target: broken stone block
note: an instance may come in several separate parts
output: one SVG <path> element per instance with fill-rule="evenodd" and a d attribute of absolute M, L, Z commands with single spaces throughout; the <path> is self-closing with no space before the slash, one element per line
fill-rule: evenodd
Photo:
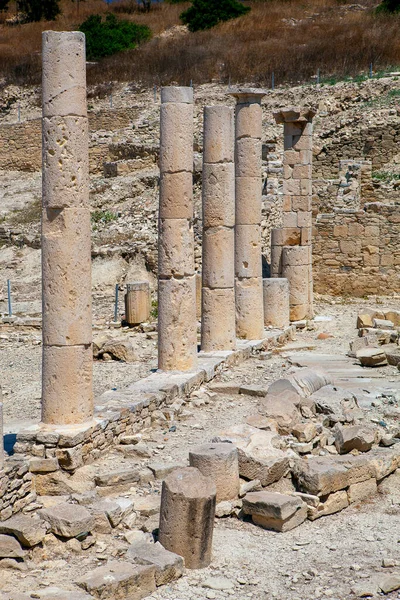
<path fill-rule="evenodd" d="M 384 319 L 380 319 L 374 318 L 373 321 L 373 327 L 379 329 L 386 329 L 390 330 L 394 328 L 394 324 L 392 321 Z"/>
<path fill-rule="evenodd" d="M 346 491 L 339 491 L 328 495 L 328 496 L 321 498 L 321 502 L 319 503 L 317 507 L 309 506 L 308 509 L 308 519 L 312 520 L 312 521 L 320 517 L 329 515 L 341 511 L 349 505 L 348 499 Z"/>
<path fill-rule="evenodd" d="M 72 590 L 67 590 L 56 587 L 51 587 L 43 589 L 32 592 L 30 598 L 35 598 L 41 600 L 89 600 L 93 597 L 84 592 Z"/>
<path fill-rule="evenodd" d="M 218 393 L 229 395 L 234 395 L 239 394 L 240 384 L 235 382 L 219 382 L 217 383 L 213 383 L 209 384 L 208 389 L 213 392 Z"/>
<path fill-rule="evenodd" d="M 308 443 L 316 437 L 317 433 L 317 428 L 315 424 L 311 422 L 307 423 L 298 423 L 294 426 L 292 430 L 292 434 L 297 438 L 299 442 L 304 443 Z"/>
<path fill-rule="evenodd" d="M 238 450 L 233 444 L 227 443 L 213 443 L 209 444 L 204 444 L 195 448 L 189 452 L 189 462 L 190 466 L 197 468 L 204 476 L 209 477 L 213 480 L 216 486 L 217 492 L 216 502 L 218 503 L 224 500 L 232 500 L 238 496 L 239 488 L 239 479 Z"/>
<path fill-rule="evenodd" d="M 252 427 L 263 430 L 269 431 L 273 431 L 277 434 L 277 426 L 276 422 L 272 419 L 268 419 L 268 418 L 261 415 L 262 414 L 256 413 L 258 414 L 251 415 L 246 418 L 246 423 Z"/>
<path fill-rule="evenodd" d="M 134 510 L 142 516 L 148 517 L 160 513 L 160 508 L 161 496 L 152 494 L 154 495 L 141 496 L 137 496 L 133 497 Z"/>
<path fill-rule="evenodd" d="M 387 365 L 387 359 L 385 353 L 382 349 L 378 348 L 367 348 L 359 350 L 356 354 L 356 357 L 360 362 L 362 366 L 374 367 L 378 367 Z"/>
<path fill-rule="evenodd" d="M 295 424 L 299 422 L 301 419 L 300 413 L 295 405 L 289 397 L 287 397 L 287 392 L 282 392 L 278 394 L 267 394 L 259 403 L 258 407 L 263 416 L 276 422 L 280 434 L 284 435 L 289 434 Z"/>
<path fill-rule="evenodd" d="M 400 588 L 400 574 L 396 573 L 395 574 L 385 575 L 381 578 L 379 582 L 379 586 L 383 593 L 387 594 Z"/>
<path fill-rule="evenodd" d="M 139 565 L 153 565 L 155 568 L 155 577 L 156 585 L 158 586 L 167 584 L 181 577 L 184 570 L 184 561 L 182 557 L 165 549 L 159 542 L 154 543 L 145 543 L 147 542 L 131 546 L 126 553 L 125 558 Z"/>
<path fill-rule="evenodd" d="M 373 327 L 373 319 L 384 319 L 385 317 L 384 313 L 373 309 L 366 308 L 361 311 L 358 315 L 357 320 L 357 328 L 359 329 L 367 327 Z"/>
<path fill-rule="evenodd" d="M 376 476 L 376 467 L 366 455 L 354 456 L 350 455 L 346 456 L 333 456 L 315 457 L 311 455 L 306 459 L 300 458 L 294 461 L 292 472 L 294 477 L 297 481 L 298 487 L 301 491 L 314 495 L 321 496 L 325 496 L 333 492 L 345 489 L 351 484 L 361 482 Z"/>
<path fill-rule="evenodd" d="M 65 538 L 71 538 L 93 530 L 94 526 L 94 518 L 87 509 L 79 505 L 74 505 L 66 503 L 62 503 L 50 508 L 45 509 L 40 511 L 42 518 L 50 524 L 51 532 Z"/>
<path fill-rule="evenodd" d="M 155 575 L 155 567 L 151 565 L 138 565 L 125 561 L 110 561 L 105 565 L 97 568 L 82 577 L 76 583 L 94 597 L 102 600 L 108 598 L 115 600 L 141 600 L 156 590 Z"/>
<path fill-rule="evenodd" d="M 389 365 L 395 366 L 399 366 L 400 364 L 400 351 L 397 345 L 393 348 L 385 348 L 384 351 Z"/>
<path fill-rule="evenodd" d="M 127 469 L 121 469 L 102 473 L 98 474 L 95 478 L 95 482 L 97 486 L 102 487 L 113 486 L 121 484 L 138 482 L 140 478 L 139 470 L 132 468 Z"/>
<path fill-rule="evenodd" d="M 35 473 L 48 473 L 56 471 L 60 468 L 56 458 L 32 458 L 29 462 L 29 468 L 30 472 Z"/>
<path fill-rule="evenodd" d="M 399 327 L 400 325 L 400 311 L 392 310 L 385 313 L 385 319 L 390 321 L 395 325 L 393 326 Z"/>
<path fill-rule="evenodd" d="M 357 483 L 350 485 L 347 491 L 349 503 L 360 502 L 370 497 L 374 496 L 377 492 L 377 484 L 376 479 L 372 478 L 363 482 Z"/>
<path fill-rule="evenodd" d="M 42 519 L 31 516 L 19 514 L 14 516 L 7 520 L 0 523 L 0 534 L 9 534 L 15 536 L 22 545 L 26 547 L 32 547 L 42 542 L 47 532 L 47 524 Z"/>
<path fill-rule="evenodd" d="M 209 478 L 202 475 L 199 470 L 192 467 L 176 470 L 163 481 L 160 516 L 159 541 L 167 550 L 180 554 L 184 558 L 186 567 L 192 569 L 204 568 L 210 564 L 211 558 L 216 498 L 216 488 L 214 482 Z"/>
<path fill-rule="evenodd" d="M 375 432 L 370 429 L 360 426 L 346 426 L 336 425 L 334 431 L 336 448 L 339 454 L 344 454 L 356 449 L 361 452 L 368 452 L 372 447 L 375 441 Z"/>
<path fill-rule="evenodd" d="M 350 344 L 350 349 L 347 356 L 354 357 L 355 359 L 356 355 L 357 351 L 358 351 L 365 348 L 369 346 L 368 340 L 367 337 L 358 337 L 351 341 Z"/>
<path fill-rule="evenodd" d="M 320 498 L 317 496 L 300 492 L 292 492 L 292 495 L 298 497 L 309 506 L 316 507 L 320 504 Z"/>
<path fill-rule="evenodd" d="M 262 491 L 258 492 L 252 492 L 246 495 L 243 500 L 243 512 L 252 516 L 253 523 L 261 526 L 266 529 L 271 529 L 275 531 L 284 532 L 294 528 L 304 522 L 307 517 L 307 505 L 299 498 L 274 492 Z"/>
<path fill-rule="evenodd" d="M 110 533 L 112 527 L 116 527 L 122 519 L 122 511 L 119 504 L 110 500 L 104 499 L 106 500 L 99 501 L 89 506 L 88 509 L 93 516 L 95 521 L 94 531 L 101 533 Z"/>
<path fill-rule="evenodd" d="M 371 477 L 376 478 L 378 482 L 385 477 L 397 469 L 400 465 L 400 442 L 389 448 L 375 448 L 368 453 L 369 464 L 372 471 Z"/>
<path fill-rule="evenodd" d="M 83 465 L 83 459 L 82 450 L 81 446 L 76 446 L 72 448 L 64 448 L 56 449 L 56 457 L 60 466 L 64 469 L 68 471 L 74 471 Z"/>
<path fill-rule="evenodd" d="M 353 393 L 345 389 L 333 385 L 329 385 L 322 388 L 317 392 L 311 395 L 309 399 L 314 402 L 317 413 L 321 413 L 329 416 L 332 423 L 341 422 L 348 422 L 349 420 L 353 420 L 353 416 L 359 411 L 357 401 Z"/>
<path fill-rule="evenodd" d="M 248 493 L 254 491 L 259 491 L 261 488 L 261 484 L 260 480 L 255 479 L 257 480 L 248 481 L 241 483 L 239 493 L 239 497 L 241 498 L 247 494 Z"/>
<path fill-rule="evenodd" d="M 259 430 L 248 425 L 238 425 L 232 427 L 225 432 L 221 433 L 213 439 L 213 442 L 229 442 L 235 444 L 238 449 L 239 469 L 240 476 L 246 479 L 253 480 L 258 479 L 263 487 L 275 482 L 285 475 L 289 467 L 289 458 L 287 453 L 276 447 L 280 442 L 279 436 L 272 432 Z"/>
<path fill-rule="evenodd" d="M 263 397 L 267 394 L 267 390 L 265 386 L 261 385 L 251 384 L 253 385 L 243 385 L 239 387 L 239 394 L 252 396 L 259 397 Z"/>
<path fill-rule="evenodd" d="M 233 512 L 235 507 L 234 506 L 232 502 L 228 501 L 220 501 L 216 506 L 215 512 L 215 516 L 218 518 L 222 518 L 228 516 L 230 516 Z"/>
<path fill-rule="evenodd" d="M 20 559 L 25 557 L 25 553 L 21 547 L 20 543 L 13 536 L 9 535 L 0 534 L 0 558 L 16 558 Z"/>
<path fill-rule="evenodd" d="M 153 472 L 156 479 L 161 480 L 165 478 L 168 474 L 179 468 L 184 468 L 188 465 L 184 463 L 149 463 L 148 468 Z"/>
<path fill-rule="evenodd" d="M 303 398 L 307 398 L 324 386 L 333 384 L 332 376 L 321 369 L 317 368 L 301 368 L 290 374 L 290 379 L 295 387 Z"/>

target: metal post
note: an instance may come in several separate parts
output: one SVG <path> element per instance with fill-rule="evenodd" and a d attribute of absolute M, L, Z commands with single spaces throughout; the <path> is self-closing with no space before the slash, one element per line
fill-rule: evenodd
<path fill-rule="evenodd" d="M 273 91 L 275 88 L 275 79 L 274 72 L 272 72 L 271 81 L 271 87 Z"/>
<path fill-rule="evenodd" d="M 229 75 L 228 86 L 229 91 L 231 88 L 231 78 Z"/>
<path fill-rule="evenodd" d="M 153 87 L 154 98 L 154 102 L 157 102 L 157 87 L 155 83 Z"/>
<path fill-rule="evenodd" d="M 190 82 L 190 86 L 192 89 L 193 85 L 193 82 L 191 78 Z"/>
<path fill-rule="evenodd" d="M 117 322 L 118 318 L 118 308 L 119 290 L 119 284 L 117 283 L 115 287 L 115 301 L 114 318 L 114 322 Z"/>
<path fill-rule="evenodd" d="M 371 79 L 373 76 L 373 64 L 371 61 L 370 66 L 369 75 Z"/>
<path fill-rule="evenodd" d="M 318 67 L 317 72 L 317 84 L 321 83 L 320 82 L 320 70 Z"/>
<path fill-rule="evenodd" d="M 11 295 L 11 282 L 8 278 L 7 283 L 8 301 L 8 314 L 11 318 L 12 314 L 12 310 Z"/>
<path fill-rule="evenodd" d="M 22 122 L 21 121 L 21 107 L 19 103 L 18 105 L 18 123 Z"/>
<path fill-rule="evenodd" d="M 110 108 L 113 108 L 113 97 L 111 92 L 110 97 Z"/>

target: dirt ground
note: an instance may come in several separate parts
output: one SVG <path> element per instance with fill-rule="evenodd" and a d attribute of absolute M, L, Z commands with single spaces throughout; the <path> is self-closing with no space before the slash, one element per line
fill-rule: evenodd
<path fill-rule="evenodd" d="M 233 517 L 216 520 L 212 566 L 200 571 L 189 571 L 178 581 L 158 589 L 150 598 L 164 600 L 255 599 L 310 600 L 319 599 L 344 600 L 358 597 L 380 578 L 400 571 L 400 473 L 395 473 L 383 482 L 376 497 L 361 504 L 356 504 L 337 514 L 306 522 L 292 531 L 283 534 L 267 531 Z M 176 421 L 176 432 L 170 432 L 166 426 L 157 426 L 142 433 L 142 439 L 149 451 L 149 456 L 141 459 L 127 458 L 115 451 L 97 463 L 85 468 L 88 481 L 96 471 L 129 466 L 144 466 L 151 462 L 186 462 L 190 447 L 211 440 L 215 434 L 231 425 L 244 422 L 244 418 L 256 412 L 258 399 L 252 396 L 213 394 L 207 400 L 202 392 L 192 394 L 186 405 L 186 419 Z M 3 591 L 28 591 L 55 584 L 70 590 L 79 576 L 104 562 L 105 558 L 122 555 L 128 546 L 123 531 L 114 530 L 111 535 L 96 535 L 97 545 L 83 553 L 70 552 L 68 556 L 56 547 L 34 550 L 28 558 L 26 571 L 0 570 L 0 583 Z M 1 339 L 0 365 L 5 389 L 5 429 L 15 427 L 24 418 L 38 418 L 40 401 L 40 347 L 36 335 L 28 334 L 23 342 L 11 336 L 8 340 Z M 332 319 L 316 323 L 312 329 L 297 332 L 295 342 L 299 347 L 316 348 L 311 352 L 329 354 L 346 354 L 349 342 L 356 336 L 356 317 L 361 306 L 392 309 L 398 308 L 398 297 L 352 301 L 336 299 L 318 299 L 315 314 Z M 255 357 L 232 368 L 223 370 L 215 381 L 232 381 L 249 384 L 268 383 L 282 376 L 290 367 L 283 348 L 271 355 Z M 98 394 L 109 387 L 120 387 L 144 376 L 155 363 L 155 341 L 148 340 L 148 360 L 131 364 L 94 362 L 95 388 Z M 157 481 L 127 489 L 122 495 L 132 499 L 140 495 L 159 495 L 161 483 Z M 388 381 L 400 381 L 400 372 L 394 367 L 389 366 L 378 369 Z M 316 338 L 322 331 L 331 333 L 334 337 L 322 340 Z M 132 334 L 140 341 L 146 338 L 146 334 Z M 393 592 L 385 597 L 400 598 L 400 594 Z"/>

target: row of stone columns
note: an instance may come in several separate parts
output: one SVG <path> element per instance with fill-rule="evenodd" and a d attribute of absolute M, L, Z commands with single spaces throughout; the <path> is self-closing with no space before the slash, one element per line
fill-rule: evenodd
<path fill-rule="evenodd" d="M 93 416 L 92 363 L 91 261 L 88 156 L 88 126 L 86 102 L 85 36 L 78 32 L 50 32 L 43 33 L 43 200 L 42 223 L 43 339 L 42 420 L 45 425 L 67 425 L 90 421 Z M 260 224 L 261 218 L 261 143 L 262 123 L 261 100 L 263 92 L 249 90 L 233 93 L 237 101 L 235 116 L 229 106 L 206 107 L 204 117 L 203 220 L 202 348 L 209 351 L 234 349 L 236 337 L 259 339 L 263 334 L 263 295 Z M 185 371 L 197 368 L 196 280 L 194 258 L 192 175 L 193 165 L 193 89 L 184 87 L 167 87 L 161 93 L 159 254 L 159 369 Z M 296 309 L 291 318 L 300 318 L 300 311 L 312 312 L 311 249 L 311 112 L 281 111 L 278 119 L 285 122 L 285 152 L 284 217 L 283 228 L 276 233 L 273 242 L 273 275 L 284 275 L 290 280 L 292 304 Z"/>
<path fill-rule="evenodd" d="M 271 271 L 272 277 L 284 278 L 288 279 L 290 291 L 290 317 L 292 321 L 313 317 L 312 250 L 311 242 L 312 234 L 312 120 L 316 111 L 311 109 L 290 108 L 277 111 L 274 115 L 276 122 L 284 125 L 284 154 L 283 209 L 282 228 L 272 230 L 271 237 Z"/>

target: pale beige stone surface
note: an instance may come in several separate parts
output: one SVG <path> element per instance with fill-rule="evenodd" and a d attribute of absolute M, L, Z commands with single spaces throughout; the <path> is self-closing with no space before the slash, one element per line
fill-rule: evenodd
<path fill-rule="evenodd" d="M 361 502 L 370 497 L 374 496 L 378 491 L 376 479 L 372 478 L 363 482 L 357 483 L 350 485 L 347 491 L 349 503 Z"/>
<path fill-rule="evenodd" d="M 176 103 L 186 103 L 193 104 L 193 87 L 177 86 L 167 86 L 161 88 L 161 103 L 169 103 L 171 102 Z"/>
<path fill-rule="evenodd" d="M 89 166 L 88 143 L 88 120 L 83 117 L 70 116 L 62 117 L 55 116 L 43 119 L 43 207 L 60 208 L 70 207 L 75 208 L 88 207 L 89 199 Z"/>
<path fill-rule="evenodd" d="M 150 291 L 149 282 L 137 282 L 133 283 L 127 284 L 127 291 L 125 295 L 125 319 L 129 325 L 134 325 L 142 323 L 149 319 L 150 311 Z"/>
<path fill-rule="evenodd" d="M 159 242 L 158 265 L 158 272 L 160 277 L 179 276 L 183 277 L 194 275 L 195 270 L 194 259 L 194 239 L 192 222 L 186 219 L 160 219 L 159 224 Z"/>
<path fill-rule="evenodd" d="M 309 269 L 308 265 L 295 266 L 289 265 L 284 265 L 282 271 L 283 277 L 288 279 L 290 292 L 290 304 L 291 310 L 293 306 L 302 305 L 308 306 L 309 299 L 308 290 L 308 277 Z"/>
<path fill-rule="evenodd" d="M 271 278 L 269 279 L 263 279 L 263 291 L 264 313 L 264 324 L 267 326 L 271 326 L 279 328 L 286 328 L 289 324 L 289 284 L 287 279 L 281 278 Z"/>
<path fill-rule="evenodd" d="M 186 171 L 173 173 L 162 173 L 160 180 L 160 210 L 159 215 L 160 219 L 193 219 L 193 189 L 192 172 Z"/>
<path fill-rule="evenodd" d="M 181 171 L 191 172 L 193 168 L 193 104 L 175 103 L 171 103 L 161 104 L 160 145 L 160 170 L 162 174 L 167 172 L 174 173 Z"/>
<path fill-rule="evenodd" d="M 201 474 L 199 470 L 192 467 L 178 469 L 166 477 L 163 483 L 162 490 L 160 519 L 159 538 L 160 543 L 168 550 L 184 557 L 186 568 L 197 569 L 207 567 L 211 561 L 212 543 L 216 497 L 216 487 L 212 479 Z"/>
<path fill-rule="evenodd" d="M 262 149 L 261 140 L 248 137 L 244 137 L 236 140 L 236 156 L 235 171 L 237 177 L 261 177 L 261 165 L 262 167 L 261 155 Z"/>
<path fill-rule="evenodd" d="M 67 345 L 90 344 L 92 339 L 91 265 L 90 261 L 91 245 L 90 236 L 91 232 L 90 217 L 89 211 L 85 209 L 48 209 L 43 211 L 42 222 L 42 259 L 43 313 L 43 338 L 44 344 Z"/>
<path fill-rule="evenodd" d="M 42 400 L 42 421 L 47 424 L 59 425 L 81 423 L 91 419 L 93 412 L 92 364 L 92 345 L 82 346 L 43 346 L 43 377 Z"/>
<path fill-rule="evenodd" d="M 43 112 L 44 117 L 73 115 L 83 117 L 87 116 L 86 97 L 86 74 L 85 35 L 80 32 L 69 32 L 45 31 L 42 35 L 42 50 L 43 72 L 42 76 Z"/>
<path fill-rule="evenodd" d="M 235 271 L 236 277 L 243 278 L 257 278 L 261 277 L 262 273 L 261 246 L 261 237 L 259 225 L 236 225 L 235 232 Z"/>
<path fill-rule="evenodd" d="M 202 267 L 203 287 L 216 288 L 233 288 L 234 284 L 234 268 L 233 264 L 234 248 L 234 232 L 233 228 L 223 227 L 216 227 L 203 230 L 203 263 Z"/>
<path fill-rule="evenodd" d="M 260 176 L 255 177 L 236 177 L 236 225 L 259 225 L 261 221 L 261 206 L 262 184 Z"/>
<path fill-rule="evenodd" d="M 236 130 L 235 132 L 236 138 L 247 137 L 261 139 L 262 135 L 262 111 L 261 104 L 254 102 L 249 103 L 238 103 L 236 106 L 236 122 L 235 126 Z"/>
<path fill-rule="evenodd" d="M 196 288 L 195 275 L 181 279 L 159 279 L 158 303 L 159 319 L 158 318 L 159 344 L 158 352 L 159 360 L 159 368 L 163 370 L 190 370 L 196 367 L 197 361 L 197 331 L 196 308 Z"/>
<path fill-rule="evenodd" d="M 245 279 L 236 279 L 235 285 L 236 299 L 236 328 L 238 338 L 251 339 L 262 339 L 264 328 L 263 317 L 263 311 L 259 309 L 263 302 L 262 278 L 247 278 Z"/>
<path fill-rule="evenodd" d="M 235 317 L 235 296 L 233 287 L 225 289 L 212 289 L 203 287 L 202 292 L 202 316 L 201 349 L 206 352 L 222 350 L 232 350 L 236 348 Z"/>
<path fill-rule="evenodd" d="M 216 486 L 216 499 L 217 503 L 225 500 L 231 500 L 237 498 L 240 486 L 239 477 L 238 454 L 237 448 L 233 444 L 225 443 L 209 443 L 195 448 L 189 452 L 189 465 L 198 469 L 204 476 L 209 477 L 213 480 Z"/>
<path fill-rule="evenodd" d="M 234 163 L 222 163 L 220 164 L 203 164 L 202 192 L 203 206 L 203 227 L 207 228 L 220 226 L 231 227 L 235 226 L 235 188 Z"/>
<path fill-rule="evenodd" d="M 206 106 L 204 109 L 204 150 L 203 159 L 205 163 L 222 163 L 234 161 L 234 113 L 233 108 L 226 106 Z"/>

